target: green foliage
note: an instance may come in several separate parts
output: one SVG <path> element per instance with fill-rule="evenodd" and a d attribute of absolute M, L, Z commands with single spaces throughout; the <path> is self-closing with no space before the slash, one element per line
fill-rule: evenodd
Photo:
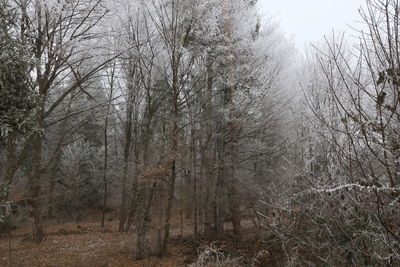
<path fill-rule="evenodd" d="M 18 33 L 18 17 L 15 11 L 6 0 L 0 0 L 0 143 L 4 143 L 7 137 L 23 135 L 32 127 L 31 115 L 34 108 L 34 93 L 29 84 L 29 76 L 30 66 L 32 62 L 29 50 Z"/>

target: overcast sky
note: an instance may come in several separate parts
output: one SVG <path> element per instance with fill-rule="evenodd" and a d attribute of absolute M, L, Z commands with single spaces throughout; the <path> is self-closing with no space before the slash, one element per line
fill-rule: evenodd
<path fill-rule="evenodd" d="M 303 49 L 307 43 L 317 41 L 322 39 L 324 35 L 328 35 L 332 33 L 332 29 L 349 32 L 353 31 L 345 24 L 353 24 L 357 21 L 360 21 L 358 14 L 358 7 L 364 0 L 259 0 L 259 4 L 261 8 L 262 13 L 273 16 L 280 22 L 280 26 L 287 35 L 294 38 L 297 47 Z"/>

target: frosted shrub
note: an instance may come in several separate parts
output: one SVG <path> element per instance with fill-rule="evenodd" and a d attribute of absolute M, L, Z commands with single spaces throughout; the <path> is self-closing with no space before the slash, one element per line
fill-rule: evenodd
<path fill-rule="evenodd" d="M 240 258 L 235 258 L 228 256 L 224 255 L 224 253 L 218 248 L 212 244 L 210 244 L 201 251 L 195 263 L 194 263 L 188 266 L 191 267 L 240 267 Z"/>

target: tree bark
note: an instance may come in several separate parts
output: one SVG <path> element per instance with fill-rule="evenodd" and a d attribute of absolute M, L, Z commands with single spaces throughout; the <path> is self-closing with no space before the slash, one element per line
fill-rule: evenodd
<path fill-rule="evenodd" d="M 121 201 L 119 218 L 119 222 L 118 231 L 120 232 L 124 231 L 124 228 L 126 220 L 126 205 L 127 193 L 127 189 L 126 189 L 129 172 L 130 151 L 131 145 L 131 128 L 132 124 L 130 120 L 127 123 L 126 128 L 126 137 L 124 149 L 124 161 L 122 178 L 121 183 Z"/>
<path fill-rule="evenodd" d="M 174 50 L 174 54 L 172 56 L 172 71 L 173 75 L 172 86 L 172 104 L 172 124 L 171 139 L 172 143 L 171 150 L 172 157 L 171 172 L 171 177 L 169 182 L 168 195 L 166 214 L 165 228 L 164 235 L 161 252 L 161 257 L 165 257 L 167 253 L 169 238 L 171 221 L 170 223 L 172 209 L 174 198 L 176 178 L 177 175 L 176 170 L 176 164 L 178 149 L 178 93 L 178 68 L 180 60 L 180 55 L 176 55 Z"/>
<path fill-rule="evenodd" d="M 103 203 L 102 212 L 101 223 L 101 227 L 104 227 L 107 201 L 107 196 L 108 192 L 107 190 L 108 185 L 107 181 L 108 161 L 108 119 L 110 107 L 110 103 L 108 103 L 104 127 L 104 144 L 105 152 L 104 150 L 103 180 L 104 191 L 103 196 Z"/>
<path fill-rule="evenodd" d="M 194 215 L 193 222 L 194 220 L 193 229 L 193 233 L 195 238 L 199 237 L 198 236 L 198 212 L 197 183 L 197 158 L 196 151 L 197 153 L 196 146 L 196 132 L 194 128 L 194 125 L 192 125 L 191 135 L 192 143 L 192 167 L 193 187 L 193 206 L 194 212 L 193 210 Z"/>
<path fill-rule="evenodd" d="M 134 72 L 131 68 L 131 62 L 129 62 L 128 73 L 128 92 L 126 113 L 125 132 L 124 157 L 123 172 L 121 182 L 121 201 L 119 218 L 119 222 L 118 231 L 120 232 L 124 231 L 125 227 L 126 219 L 126 214 L 127 188 L 127 184 L 129 172 L 129 166 L 130 162 L 132 141 L 133 123 L 133 111 L 134 87 Z"/>
<path fill-rule="evenodd" d="M 176 121 L 174 121 L 173 130 L 174 135 L 173 142 L 173 146 L 172 148 L 173 152 L 173 157 L 171 169 L 171 177 L 169 182 L 168 195 L 166 214 L 166 218 L 165 225 L 164 235 L 161 252 L 161 257 L 165 257 L 167 253 L 168 246 L 169 240 L 170 228 L 171 222 L 170 222 L 173 203 L 175 190 L 176 176 L 176 164 L 177 142 L 177 125 Z"/>
<path fill-rule="evenodd" d="M 234 53 L 232 41 L 232 27 L 230 19 L 231 7 L 228 0 L 224 0 L 224 13 L 226 18 L 224 24 L 225 32 L 227 36 L 227 41 L 228 55 L 227 60 L 230 61 L 230 67 L 228 71 L 227 90 L 226 88 L 227 100 L 229 107 L 229 122 L 228 122 L 230 142 L 230 155 L 231 159 L 230 174 L 229 192 L 230 200 L 230 205 L 234 234 L 240 237 L 241 233 L 241 225 L 240 204 L 238 190 L 239 183 L 238 178 L 238 166 L 239 162 L 238 157 L 239 157 L 238 144 L 239 133 L 238 129 L 237 116 L 234 97 L 236 88 L 236 61 Z"/>
<path fill-rule="evenodd" d="M 43 147 L 42 138 L 41 133 L 37 132 L 33 139 L 33 143 L 34 147 L 33 148 L 34 154 L 33 163 L 33 167 L 31 179 L 31 193 L 32 209 L 34 221 L 34 230 L 33 237 L 34 241 L 38 243 L 43 241 L 44 237 L 43 224 L 41 201 L 41 177 L 42 173 L 41 170 L 41 166 Z"/>
<path fill-rule="evenodd" d="M 206 136 L 204 157 L 205 170 L 204 175 L 205 173 L 205 218 L 204 233 L 205 237 L 209 238 L 215 235 L 215 225 L 213 225 L 213 210 L 214 212 L 213 203 L 214 196 L 213 198 L 214 181 L 213 150 L 213 108 L 212 104 L 213 100 L 212 93 L 213 86 L 213 82 L 212 63 L 208 55 L 207 62 L 207 82 L 206 95 L 206 122 Z"/>

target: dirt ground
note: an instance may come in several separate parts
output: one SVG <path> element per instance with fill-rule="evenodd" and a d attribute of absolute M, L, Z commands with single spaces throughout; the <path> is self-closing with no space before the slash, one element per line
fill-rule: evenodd
<path fill-rule="evenodd" d="M 103 230 L 98 223 L 82 223 L 78 224 L 71 224 L 53 225 L 46 228 L 46 240 L 37 245 L 31 241 L 29 230 L 27 228 L 16 230 L 11 237 L 11 265 L 10 264 L 10 238 L 7 236 L 0 236 L 0 266 L 23 266 L 31 267 L 42 266 L 119 266 L 186 266 L 186 256 L 187 246 L 179 240 L 172 239 L 170 249 L 170 255 L 166 258 L 161 260 L 157 257 L 151 257 L 141 261 L 134 261 L 132 256 L 135 239 L 133 233 L 120 233 L 116 231 L 117 227 L 117 223 L 108 223 Z"/>
<path fill-rule="evenodd" d="M 133 250 L 135 242 L 134 233 L 117 233 L 117 222 L 107 222 L 105 229 L 101 228 L 98 222 L 89 222 L 85 223 L 79 223 L 51 225 L 46 226 L 46 239 L 39 244 L 32 243 L 30 229 L 25 227 L 14 231 L 11 237 L 11 244 L 9 236 L 0 236 L 0 266 L 14 266 L 29 267 L 44 266 L 48 267 L 69 266 L 112 266 L 121 267 L 125 266 L 156 267 L 173 267 L 186 266 L 195 260 L 199 250 L 210 241 L 204 240 L 194 241 L 190 234 L 191 228 L 185 229 L 183 238 L 180 238 L 180 229 L 174 228 L 171 232 L 171 239 L 168 257 L 161 259 L 155 256 L 139 261 L 133 260 Z M 240 257 L 255 258 L 259 251 L 266 251 L 252 236 L 257 236 L 249 223 L 243 227 L 247 233 L 248 241 L 237 240 L 229 236 L 229 229 L 224 239 L 213 243 Z M 258 266 L 274 266 L 266 261 Z"/>

